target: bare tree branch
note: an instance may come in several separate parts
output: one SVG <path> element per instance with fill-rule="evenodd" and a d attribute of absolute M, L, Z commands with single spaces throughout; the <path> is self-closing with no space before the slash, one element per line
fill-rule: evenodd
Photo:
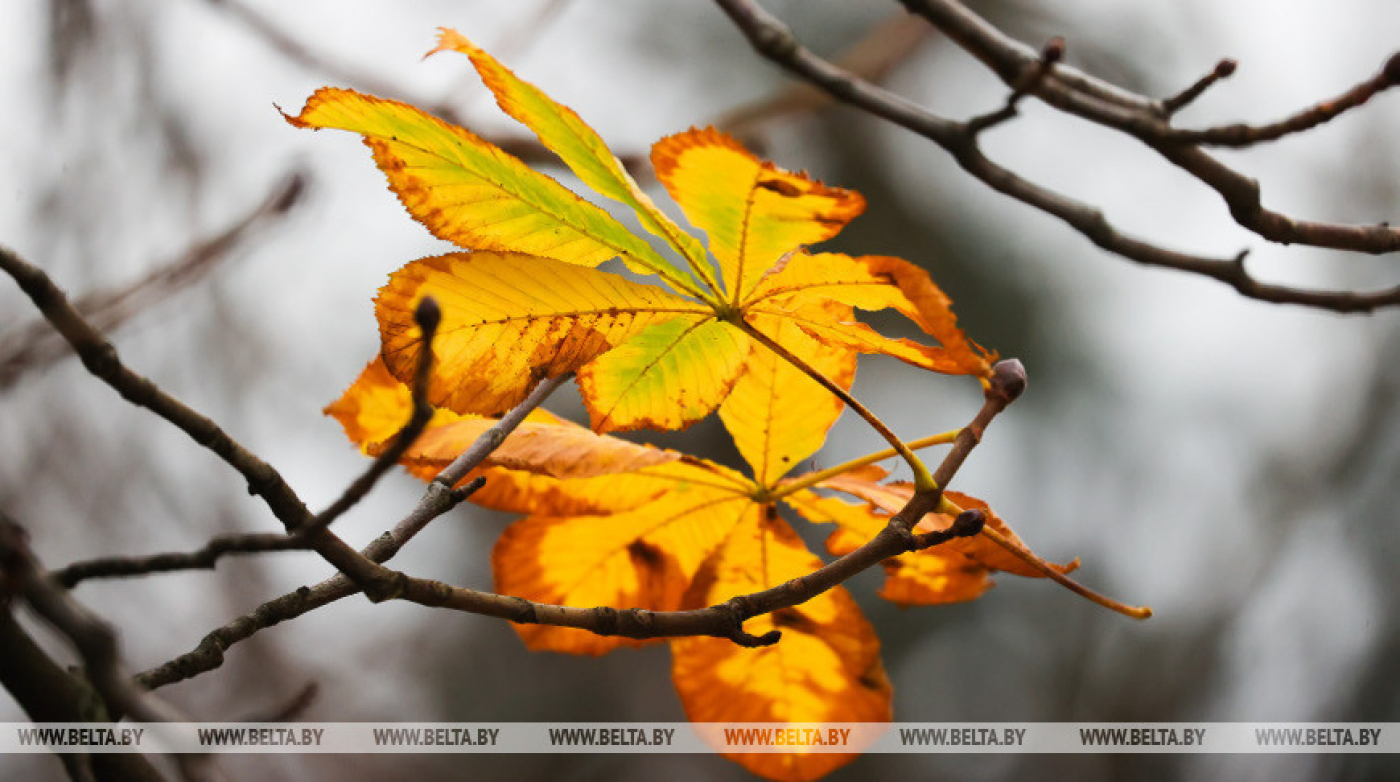
<path fill-rule="evenodd" d="M 384 568 L 362 586 L 371 600 L 400 599 L 425 605 L 502 618 L 518 623 L 571 627 L 601 634 L 643 639 L 663 637 L 708 636 L 727 638 L 742 646 L 763 646 L 778 642 L 781 633 L 774 631 L 757 638 L 743 631 L 742 623 L 750 618 L 803 603 L 891 557 L 983 531 L 980 513 L 960 514 L 951 532 L 917 536 L 910 531 L 925 515 L 938 509 L 942 496 L 942 488 L 916 492 L 879 534 L 862 546 L 808 574 L 773 587 L 701 609 L 673 611 L 621 610 L 610 607 L 581 608 L 546 604 L 415 578 Z M 1019 362 L 1012 360 L 996 364 L 984 404 L 971 424 L 960 433 L 952 449 L 934 475 L 939 487 L 946 487 L 993 418 L 1018 397 L 1025 386 L 1025 373 Z M 1061 579 L 1100 604 L 1135 618 L 1150 617 L 1150 609 L 1123 605 L 1080 586 L 1061 574 Z"/>
<path fill-rule="evenodd" d="M 302 528 L 313 515 L 276 470 L 234 440 L 213 421 L 165 393 L 152 381 L 131 371 L 123 365 L 114 346 L 76 311 L 63 292 L 39 269 L 26 262 L 7 248 L 0 247 L 0 268 L 10 274 L 43 314 L 71 345 L 89 371 L 114 389 L 130 403 L 147 409 L 179 428 L 197 443 L 217 455 L 240 473 L 247 482 L 250 493 L 261 498 L 290 532 Z"/>
<path fill-rule="evenodd" d="M 1270 302 L 1298 304 L 1340 312 L 1364 312 L 1400 304 L 1400 286 L 1369 292 L 1311 290 L 1261 282 L 1246 271 L 1243 252 L 1224 258 L 1181 253 L 1124 234 L 1110 224 L 1099 209 L 1029 181 L 988 159 L 979 146 L 979 135 L 987 121 L 959 122 L 936 115 L 906 99 L 865 81 L 819 57 L 801 45 L 786 26 L 751 0 L 716 0 L 758 53 L 847 103 L 921 135 L 949 152 L 964 169 L 992 188 L 1066 222 L 1101 248 L 1140 263 L 1195 273 L 1229 284 L 1244 296 Z M 1400 249 L 1400 230 L 1386 226 L 1352 226 L 1299 221 L 1261 207 L 1259 185 L 1206 154 L 1200 147 L 1174 139 L 1167 106 L 1057 63 L 1046 72 L 1044 55 L 1010 38 L 953 0 L 900 0 L 988 66 L 1015 91 L 1030 83 L 1029 92 L 1054 107 L 1134 136 L 1221 195 L 1238 223 L 1269 241 L 1380 254 Z M 1394 57 L 1379 76 L 1348 92 L 1350 104 L 1360 105 L 1360 98 L 1393 83 L 1400 66 Z M 1277 124 L 1300 130 L 1324 111 L 1318 110 Z M 1252 131 L 1266 137 L 1279 132 L 1273 125 Z"/>
<path fill-rule="evenodd" d="M 287 534 L 259 533 L 219 536 L 194 552 L 170 553 L 130 557 L 107 557 L 72 564 L 56 572 L 56 579 L 70 588 L 82 580 L 98 577 L 129 577 L 151 573 L 213 567 L 219 558 L 227 554 L 299 550 L 310 548 L 316 535 L 364 498 L 383 475 L 393 468 L 425 429 L 434 412 L 426 397 L 432 364 L 432 342 L 441 319 L 440 309 L 433 297 L 425 297 L 415 310 L 415 318 L 422 331 L 425 349 L 421 352 L 412 387 L 412 408 L 409 419 L 393 439 L 389 447 L 374 460 L 361 476 L 354 480 L 329 507 Z"/>
<path fill-rule="evenodd" d="M 888 18 L 835 58 L 838 66 L 868 81 L 879 84 L 895 68 L 904 62 L 928 40 L 931 32 L 928 26 L 902 13 Z M 796 114 L 817 111 L 835 102 L 832 96 L 809 84 L 798 82 L 766 98 L 730 109 L 714 121 L 715 126 L 752 143 L 762 125 Z"/>
<path fill-rule="evenodd" d="M 131 577 L 196 569 L 213 569 L 220 558 L 232 554 L 246 554 L 306 550 L 306 541 L 281 533 L 256 533 L 216 536 L 199 549 L 188 552 L 169 552 L 145 555 L 103 557 L 75 562 L 52 571 L 52 576 L 66 588 L 71 588 L 84 581 L 92 579 Z"/>
<path fill-rule="evenodd" d="M 75 601 L 50 577 L 29 548 L 26 532 L 8 516 L 0 514 L 0 564 L 4 569 L 3 579 L 10 590 L 23 598 L 37 613 L 71 640 L 83 659 L 91 681 L 113 711 L 143 722 L 181 722 L 187 720 L 172 707 L 134 686 L 131 676 L 124 673 L 117 638 L 112 628 Z"/>
<path fill-rule="evenodd" d="M 485 477 L 479 477 L 461 487 L 457 485 L 488 457 L 524 419 L 573 376 L 566 375 L 544 380 L 530 395 L 478 438 L 472 446 L 435 477 L 416 506 L 390 530 L 382 534 L 359 553 L 374 563 L 385 563 L 430 522 L 455 507 L 484 483 Z M 194 650 L 139 675 L 139 681 L 152 689 L 185 680 L 217 668 L 223 664 L 223 653 L 231 646 L 267 628 L 360 592 L 359 586 L 344 574 L 338 574 L 311 587 L 303 587 L 262 604 L 251 612 L 207 634 Z"/>
<path fill-rule="evenodd" d="M 92 684 L 54 660 L 19 623 L 10 610 L 0 610 L 0 683 L 30 719 L 37 723 L 52 722 L 66 723 L 110 721 L 112 718 Z M 145 756 L 139 754 L 73 753 L 58 754 L 70 779 L 76 782 L 161 782 L 164 778 Z"/>
<path fill-rule="evenodd" d="M 10 593 L 21 597 L 41 617 L 69 639 L 81 658 L 88 679 L 104 701 L 111 716 L 125 716 L 139 722 L 189 722 L 188 718 L 167 703 L 138 686 L 122 658 L 116 633 L 110 626 L 72 598 L 46 571 L 29 547 L 27 532 L 9 517 L 0 512 L 0 579 Z M 211 779 L 217 776 L 206 755 L 180 755 L 177 761 L 186 779 Z"/>
<path fill-rule="evenodd" d="M 412 409 L 409 420 L 394 437 L 390 445 L 376 458 L 362 475 L 350 484 L 334 502 L 314 518 L 294 532 L 297 537 L 309 540 L 364 498 L 382 476 L 395 466 L 422 433 L 433 416 L 433 409 L 427 398 L 433 359 L 432 343 L 441 320 L 441 310 L 433 297 L 422 298 L 415 309 L 414 318 L 421 331 L 423 343 L 411 388 Z"/>
<path fill-rule="evenodd" d="M 571 374 L 543 380 L 530 395 L 478 438 L 471 447 L 440 472 L 429 484 L 423 496 L 413 509 L 390 530 L 382 534 L 359 553 L 373 563 L 385 563 L 430 522 L 455 507 L 486 481 L 481 476 L 464 485 L 458 486 L 468 473 L 480 465 L 532 411 L 539 407 L 555 390 L 570 380 Z M 207 634 L 193 650 L 139 675 L 139 680 L 151 690 L 184 680 L 221 667 L 225 650 L 262 630 L 360 592 L 360 587 L 345 574 L 341 573 L 310 587 L 303 587 L 264 603 L 254 610 Z"/>
<path fill-rule="evenodd" d="M 1392 57 L 1383 70 L 1334 98 L 1322 101 L 1280 121 L 1260 126 L 1252 126 L 1241 123 L 1196 130 L 1180 129 L 1167 134 L 1167 138 L 1181 143 L 1231 147 L 1245 147 L 1277 140 L 1289 135 L 1308 131 L 1368 102 L 1374 96 L 1400 82 L 1400 54 Z"/>
<path fill-rule="evenodd" d="M 1236 60 L 1224 59 L 1217 64 L 1213 70 L 1182 92 L 1163 101 L 1163 109 L 1168 114 L 1174 114 L 1193 102 L 1219 81 L 1233 75 L 1238 66 Z"/>
<path fill-rule="evenodd" d="M 1248 146 L 1310 129 L 1365 101 L 1400 80 L 1400 55 L 1393 56 L 1381 71 L 1333 101 L 1326 101 L 1279 122 L 1257 127 L 1234 125 L 1183 134 L 1170 126 L 1170 115 L 1159 101 L 1135 95 L 1131 103 L 1099 97 L 1112 86 L 1086 75 L 1067 80 L 1054 78 L 1059 72 L 1035 85 L 1034 94 L 1054 107 L 1133 136 L 1216 191 L 1225 201 L 1237 223 L 1269 241 L 1379 254 L 1400 250 L 1400 229 L 1383 226 L 1353 226 L 1297 220 L 1262 207 L 1259 183 L 1213 159 L 1196 145 L 1202 142 L 1235 146 Z M 900 0 L 912 12 L 921 15 L 974 56 L 990 66 L 1009 86 L 1016 81 L 1006 77 L 1037 67 L 1038 58 L 954 0 Z"/>
<path fill-rule="evenodd" d="M 545 604 L 409 576 L 380 564 L 398 548 L 391 536 L 383 558 L 376 562 L 375 551 L 357 552 L 316 520 L 276 471 L 226 435 L 216 425 L 122 365 L 114 348 L 73 310 L 62 293 L 43 272 L 0 247 L 0 264 L 77 350 L 86 367 L 130 401 L 156 412 L 233 466 L 249 481 L 250 491 L 261 497 L 290 533 L 305 532 L 312 548 L 345 576 L 344 585 L 332 578 L 318 586 L 319 594 L 306 587 L 263 606 L 252 614 L 214 632 L 193 652 L 140 677 L 147 687 L 182 679 L 219 665 L 226 646 L 266 627 L 359 590 L 374 602 L 396 599 L 527 623 L 579 628 L 600 634 L 644 638 L 704 635 L 728 638 L 744 646 L 776 643 L 776 632 L 757 639 L 743 631 L 742 622 L 753 616 L 804 602 L 883 560 L 944 539 L 918 538 L 909 532 L 920 518 L 937 508 L 942 490 L 991 419 L 1013 400 L 1024 386 L 1024 371 L 1017 362 L 1000 362 L 994 370 L 985 405 L 935 476 L 938 490 L 916 492 L 907 505 L 867 544 L 805 576 L 775 587 L 702 609 L 679 611 L 620 610 L 610 607 L 582 608 Z M 541 382 L 523 404 L 497 423 L 500 433 L 490 433 L 434 480 L 417 507 L 399 524 L 410 534 L 464 496 L 450 487 L 471 469 L 471 462 L 482 460 L 529 411 L 568 378 L 564 376 Z M 429 307 L 420 307 L 418 322 L 429 340 L 437 323 Z M 975 533 L 982 527 L 972 515 L 959 524 L 959 534 Z M 420 364 L 418 378 L 426 379 L 427 369 Z"/>

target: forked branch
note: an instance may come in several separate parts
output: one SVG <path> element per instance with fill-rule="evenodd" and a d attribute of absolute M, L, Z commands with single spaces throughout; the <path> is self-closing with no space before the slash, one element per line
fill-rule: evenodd
<path fill-rule="evenodd" d="M 782 22 L 750 0 L 715 0 L 758 52 L 808 83 L 861 110 L 915 132 L 947 151 L 966 171 L 990 187 L 1065 222 L 1101 248 L 1135 262 L 1194 273 L 1224 282 L 1246 297 L 1349 313 L 1400 305 L 1400 286 L 1366 292 L 1316 290 L 1261 282 L 1245 269 L 1245 252 L 1213 257 L 1177 251 L 1125 234 L 1110 223 L 1099 209 L 1030 181 L 989 159 L 979 145 L 980 132 L 1013 117 L 1018 93 L 1032 95 L 1058 109 L 1134 137 L 1218 194 L 1237 223 L 1268 241 L 1375 254 L 1400 251 L 1400 229 L 1387 225 L 1347 225 L 1299 220 L 1263 207 L 1259 184 L 1206 153 L 1202 147 L 1211 144 L 1248 146 L 1311 129 L 1366 101 L 1400 81 L 1400 54 L 1391 58 L 1379 72 L 1331 101 L 1321 102 L 1279 122 L 1260 126 L 1235 125 L 1194 131 L 1171 126 L 1172 112 L 1196 97 L 1232 67 L 1217 66 L 1215 79 L 1208 79 L 1176 97 L 1161 101 L 1139 95 L 1055 61 L 1006 35 L 954 0 L 900 0 L 912 12 L 920 15 L 996 73 L 1014 91 L 1002 110 L 965 122 L 945 118 L 828 62 L 804 47 Z"/>
<path fill-rule="evenodd" d="M 527 623 L 579 628 L 601 634 L 645 638 L 705 635 L 728 638 L 745 646 L 776 643 L 778 632 L 755 638 L 742 631 L 747 618 L 803 603 L 890 557 L 981 531 L 981 516 L 975 513 L 961 514 L 952 531 L 916 536 L 910 530 L 928 513 L 938 510 L 943 491 L 992 418 L 1013 401 L 1024 387 L 1024 370 L 1013 360 L 995 365 L 981 412 L 955 436 L 953 447 L 935 474 L 870 542 L 812 572 L 775 587 L 702 609 L 682 611 L 618 610 L 610 607 L 582 608 L 544 604 L 410 576 L 382 564 L 426 523 L 463 499 L 464 491 L 454 487 L 498 445 L 550 393 L 569 379 L 568 375 L 543 381 L 522 403 L 433 481 L 417 507 L 391 532 L 362 551 L 355 551 L 325 526 L 340 509 L 351 507 L 392 463 L 383 456 L 321 516 L 313 516 L 276 471 L 226 435 L 218 426 L 121 364 L 114 348 L 68 304 L 65 295 L 46 275 L 11 252 L 0 247 L 0 266 L 14 277 L 48 319 L 71 342 L 87 367 L 128 399 L 170 421 L 243 474 L 252 492 L 262 497 L 292 537 L 304 536 L 312 548 L 341 572 L 314 588 L 299 589 L 210 634 L 198 649 L 139 677 L 144 685 L 154 687 L 192 676 L 220 665 L 224 649 L 258 630 L 362 590 L 373 602 L 396 599 Z M 426 348 L 415 382 L 415 412 L 395 445 L 411 442 L 426 420 L 425 387 L 432 350 Z M 425 342 L 431 343 L 437 323 L 434 304 L 419 306 L 418 320 Z M 406 446 L 388 448 L 390 458 L 399 458 Z"/>

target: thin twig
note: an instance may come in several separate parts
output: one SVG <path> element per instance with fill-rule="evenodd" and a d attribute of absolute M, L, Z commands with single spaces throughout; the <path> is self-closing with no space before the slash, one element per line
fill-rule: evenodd
<path fill-rule="evenodd" d="M 1236 70 L 1238 65 L 1236 61 L 1231 59 L 1223 59 L 1217 63 L 1214 69 L 1185 90 L 1174 96 L 1162 101 L 1164 111 L 1168 114 L 1175 114 L 1197 99 L 1206 91 L 1221 80 L 1230 77 Z"/>
<path fill-rule="evenodd" d="M 414 508 L 390 530 L 385 532 L 359 552 L 374 563 L 386 563 L 410 540 L 432 521 L 458 505 L 485 482 L 484 476 L 458 487 L 465 476 L 482 463 L 530 413 L 541 405 L 548 396 L 571 379 L 572 374 L 544 380 L 518 405 L 478 438 L 473 445 L 436 476 Z M 193 650 L 139 675 L 138 679 L 151 690 L 187 679 L 220 667 L 227 649 L 262 630 L 360 592 L 360 588 L 346 575 L 338 574 L 313 586 L 301 588 L 264 603 L 252 611 L 207 634 Z"/>
<path fill-rule="evenodd" d="M 41 271 L 6 248 L 0 247 L 0 268 L 10 274 L 38 308 L 73 347 L 87 369 L 134 405 L 146 408 L 186 433 L 190 438 L 225 461 L 246 479 L 249 493 L 261 498 L 289 534 L 307 529 L 306 538 L 314 550 L 373 597 L 391 588 L 388 571 L 360 554 L 324 526 L 317 525 L 305 504 L 275 469 L 233 439 L 214 422 L 160 389 L 157 385 L 123 365 L 115 348 L 72 307 L 63 291 Z"/>
<path fill-rule="evenodd" d="M 1390 59 L 1380 72 L 1331 99 L 1319 102 L 1279 121 L 1257 126 L 1240 123 L 1201 129 L 1175 129 L 1166 135 L 1168 140 L 1190 144 L 1232 147 L 1246 147 L 1277 140 L 1289 135 L 1308 131 L 1368 102 L 1373 97 L 1400 82 L 1400 53 Z M 1215 74 L 1221 73 L 1222 68 L 1233 73 L 1234 60 L 1225 60 L 1218 65 Z M 1171 100 L 1163 103 L 1171 110 Z"/>
<path fill-rule="evenodd" d="M 310 177 L 305 171 L 297 170 L 281 179 L 253 209 L 223 230 L 197 241 L 172 261 L 121 287 L 83 295 L 74 301 L 73 307 L 98 329 L 110 332 L 130 319 L 196 283 L 259 231 L 287 214 L 302 200 Z M 27 372 L 73 354 L 68 346 L 43 318 L 11 328 L 0 342 L 0 391 L 11 385 Z"/>
<path fill-rule="evenodd" d="M 968 133 L 976 135 L 1017 116 L 1019 103 L 1028 95 L 1039 82 L 1048 76 L 1055 65 L 1063 59 L 1066 44 L 1062 37 L 1054 37 L 1042 49 L 1040 67 L 1027 75 L 1012 91 L 1001 108 L 988 114 L 971 118 L 965 122 Z"/>
<path fill-rule="evenodd" d="M 315 535 L 364 498 L 382 476 L 395 466 L 424 430 L 434 411 L 426 399 L 432 364 L 431 344 L 441 319 L 440 311 L 433 297 L 424 297 L 415 311 L 415 319 L 423 333 L 425 348 L 420 356 L 412 388 L 413 405 L 409 419 L 394 437 L 391 445 L 323 511 L 305 522 L 305 526 L 285 534 L 255 533 L 218 536 L 196 551 L 122 557 L 106 557 L 75 563 L 55 571 L 55 577 L 69 589 L 83 580 L 94 578 L 130 577 L 159 572 L 170 572 L 193 569 L 212 569 L 223 555 L 311 549 Z"/>
<path fill-rule="evenodd" d="M 255 533 L 217 536 L 197 550 L 186 552 L 173 552 L 121 557 L 105 557 L 75 562 L 52 571 L 53 577 L 66 588 L 71 588 L 89 579 L 132 577 L 161 573 L 198 569 L 213 569 L 219 559 L 226 555 L 306 550 L 307 542 L 282 533 Z"/>
<path fill-rule="evenodd" d="M 1205 153 L 1197 144 L 1201 135 L 1172 127 L 1162 102 L 1129 92 L 1094 77 L 1076 73 L 1074 78 L 1062 78 L 1067 69 L 1060 69 L 1034 86 L 1033 94 L 1055 108 L 1134 137 L 1221 195 L 1238 224 L 1267 240 L 1284 244 L 1297 244 L 1375 254 L 1400 251 L 1400 229 L 1383 226 L 1358 226 L 1298 220 L 1262 207 L 1258 183 Z M 1037 56 L 955 0 L 899 0 L 912 12 L 920 15 L 993 70 L 1010 87 L 1039 64 Z M 1247 146 L 1310 129 L 1365 101 L 1400 80 L 1400 55 L 1392 56 L 1379 72 L 1332 101 L 1325 101 L 1281 122 L 1255 128 L 1201 131 L 1216 143 L 1237 142 L 1235 146 Z M 719 0 L 726 4 L 748 0 Z"/>
<path fill-rule="evenodd" d="M 428 400 L 428 391 L 433 363 L 432 344 L 442 317 L 440 307 L 432 296 L 421 299 L 414 312 L 414 318 L 422 335 L 422 345 L 411 388 L 412 407 L 409 419 L 394 437 L 390 445 L 378 455 L 364 473 L 351 483 L 335 501 L 302 528 L 295 531 L 295 537 L 309 541 L 318 530 L 327 527 L 366 496 L 382 476 L 395 466 L 423 432 L 432 418 L 434 410 Z"/>
<path fill-rule="evenodd" d="M 87 369 L 114 389 L 130 403 L 147 409 L 179 428 L 197 443 L 214 453 L 239 472 L 247 482 L 249 492 L 261 498 L 290 532 L 300 528 L 312 517 L 309 510 L 276 470 L 234 440 L 214 422 L 164 392 L 150 380 L 133 372 L 123 365 L 114 346 L 73 308 L 63 291 L 41 270 L 23 260 L 8 248 L 0 247 L 0 268 L 11 275 L 45 317 L 72 346 Z"/>
<path fill-rule="evenodd" d="M 838 66 L 874 83 L 881 83 L 892 70 L 905 61 L 927 41 L 931 33 L 928 26 L 906 14 L 898 13 L 878 25 L 854 44 L 839 54 L 834 60 Z M 833 98 L 823 91 L 805 83 L 797 82 L 764 99 L 728 110 L 713 122 L 716 127 L 753 143 L 760 129 L 766 124 L 798 114 L 814 112 L 833 104 Z"/>

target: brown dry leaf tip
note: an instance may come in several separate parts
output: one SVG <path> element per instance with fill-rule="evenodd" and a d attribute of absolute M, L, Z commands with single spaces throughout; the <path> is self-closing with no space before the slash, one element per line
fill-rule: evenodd
<path fill-rule="evenodd" d="M 1383 68 L 1382 71 L 1386 79 L 1393 84 L 1400 83 L 1400 52 L 1397 52 L 1388 59 Z"/>
<path fill-rule="evenodd" d="M 1023 364 L 1017 359 L 1012 358 L 1000 361 L 993 365 L 988 394 L 999 396 L 1008 404 L 1015 401 L 1025 390 L 1027 383 L 1027 376 Z"/>
<path fill-rule="evenodd" d="M 1239 63 L 1235 60 L 1226 58 L 1218 62 L 1214 70 L 1214 76 L 1217 78 L 1227 78 L 1235 73 Z"/>
<path fill-rule="evenodd" d="M 442 315 L 441 308 L 432 296 L 425 296 L 417 305 L 414 312 L 414 319 L 424 334 L 435 332 L 441 321 Z"/>

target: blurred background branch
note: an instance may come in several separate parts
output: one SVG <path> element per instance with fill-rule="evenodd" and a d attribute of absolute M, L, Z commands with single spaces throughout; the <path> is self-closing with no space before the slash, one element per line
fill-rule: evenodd
<path fill-rule="evenodd" d="M 139 279 L 112 289 L 85 293 L 73 302 L 75 309 L 99 331 L 111 333 L 136 316 L 150 311 L 184 289 L 201 281 L 221 263 L 232 257 L 242 246 L 282 218 L 302 200 L 308 181 L 307 172 L 294 171 L 278 182 L 265 199 L 244 217 L 215 235 L 199 240 L 172 261 L 149 272 Z M 40 368 L 73 353 L 47 321 L 40 319 L 13 327 L 0 337 L 0 394 L 25 372 Z"/>

